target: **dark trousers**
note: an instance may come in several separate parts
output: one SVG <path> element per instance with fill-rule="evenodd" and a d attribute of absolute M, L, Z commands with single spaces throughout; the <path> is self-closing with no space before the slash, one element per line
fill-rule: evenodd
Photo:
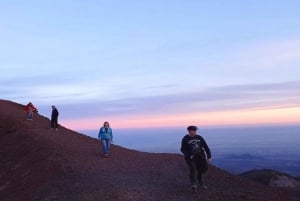
<path fill-rule="evenodd" d="M 51 128 L 58 128 L 58 118 L 57 117 L 55 118 L 51 118 Z"/>
<path fill-rule="evenodd" d="M 202 175 L 207 171 L 208 167 L 207 161 L 205 157 L 201 156 L 196 156 L 191 160 L 187 160 L 188 166 L 189 164 L 190 176 L 190 180 L 192 185 L 204 185 L 203 180 L 203 179 Z"/>

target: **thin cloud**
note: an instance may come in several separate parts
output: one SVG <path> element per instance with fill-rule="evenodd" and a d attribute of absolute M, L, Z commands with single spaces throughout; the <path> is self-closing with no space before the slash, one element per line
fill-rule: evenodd
<path fill-rule="evenodd" d="M 208 90 L 218 91 L 222 91 L 245 92 L 250 92 L 252 91 L 257 92 L 261 91 L 265 92 L 272 91 L 290 91 L 299 90 L 300 88 L 300 81 L 291 81 L 289 82 L 273 83 L 257 84 L 237 85 L 231 85 L 219 87 L 211 88 Z"/>
<path fill-rule="evenodd" d="M 296 106 L 300 105 L 300 94 L 298 93 L 300 85 L 300 81 L 293 82 L 289 82 L 269 84 L 239 85 L 233 85 L 221 87 L 210 88 L 200 91 L 195 90 L 194 92 L 174 94 L 154 96 L 122 99 L 111 101 L 97 101 L 75 104 L 60 105 L 65 112 L 65 118 L 79 118 L 83 115 L 88 117 L 107 116 L 126 116 L 152 114 L 162 114 L 160 115 L 170 114 L 179 115 L 183 113 L 198 112 L 208 112 L 225 111 L 245 109 L 249 109 L 254 110 L 268 108 L 276 108 Z"/>

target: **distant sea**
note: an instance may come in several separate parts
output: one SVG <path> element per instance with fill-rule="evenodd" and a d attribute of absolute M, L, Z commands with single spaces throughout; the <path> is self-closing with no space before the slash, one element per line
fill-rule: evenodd
<path fill-rule="evenodd" d="M 300 124 L 293 126 L 272 126 L 250 127 L 215 128 L 200 128 L 198 134 L 204 137 L 211 149 L 213 157 L 213 164 L 221 168 L 236 174 L 244 172 L 248 170 L 266 168 L 281 171 L 296 176 L 300 176 Z M 152 128 L 150 129 L 114 129 L 114 143 L 127 148 L 146 152 L 161 153 L 180 153 L 180 149 L 182 137 L 187 133 L 185 128 Z M 85 130 L 79 132 L 97 138 L 98 130 Z"/>

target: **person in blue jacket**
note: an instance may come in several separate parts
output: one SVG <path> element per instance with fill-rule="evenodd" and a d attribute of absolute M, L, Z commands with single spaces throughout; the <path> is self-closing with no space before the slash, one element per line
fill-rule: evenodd
<path fill-rule="evenodd" d="M 108 157 L 108 155 L 110 151 L 110 145 L 113 141 L 113 137 L 112 130 L 110 127 L 109 122 L 104 122 L 103 127 L 101 127 L 99 131 L 98 138 L 101 142 L 102 143 L 102 147 L 103 153 L 105 157 Z"/>

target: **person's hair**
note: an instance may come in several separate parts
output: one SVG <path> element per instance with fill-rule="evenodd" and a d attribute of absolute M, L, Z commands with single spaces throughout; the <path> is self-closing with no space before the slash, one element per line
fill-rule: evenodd
<path fill-rule="evenodd" d="M 109 125 L 110 127 L 109 122 L 105 121 L 107 122 L 104 122 L 103 126 L 106 126 L 104 125 L 108 124 L 108 127 Z"/>
<path fill-rule="evenodd" d="M 194 131 L 198 130 L 197 126 L 188 126 L 187 129 L 189 131 Z"/>

